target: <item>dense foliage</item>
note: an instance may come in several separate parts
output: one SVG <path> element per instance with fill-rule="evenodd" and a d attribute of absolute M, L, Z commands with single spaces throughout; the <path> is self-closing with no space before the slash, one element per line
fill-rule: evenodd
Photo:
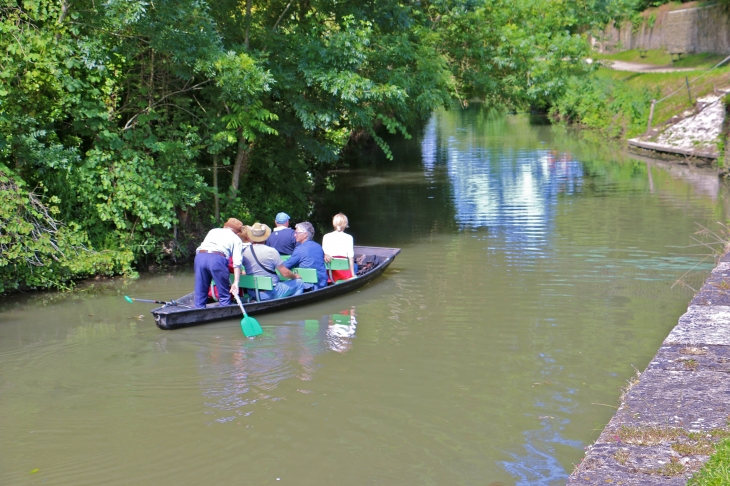
<path fill-rule="evenodd" d="M 634 136 L 645 132 L 652 99 L 660 98 L 659 90 L 639 89 L 605 76 L 588 75 L 583 77 L 571 76 L 567 81 L 567 90 L 551 105 L 551 115 L 556 119 L 597 130 L 608 137 Z"/>
<path fill-rule="evenodd" d="M 408 135 L 408 131 L 435 108 L 458 100 L 464 105 L 474 98 L 516 108 L 549 106 L 564 92 L 567 79 L 589 69 L 582 61 L 588 46 L 579 33 L 586 26 L 606 20 L 620 3 L 608 0 L 436 1 L 365 0 L 356 3 L 327 0 L 222 0 L 94 1 L 0 0 L 0 173 L 0 216 L 3 251 L 0 261 L 0 290 L 21 287 L 52 287 L 89 274 L 129 272 L 136 265 L 185 254 L 184 240 L 191 231 L 208 229 L 217 219 L 235 216 L 245 221 L 268 220 L 281 209 L 300 219 L 310 211 L 313 190 L 338 163 L 343 147 L 358 140 L 373 140 L 388 154 L 381 130 Z M 26 222 L 37 228 L 49 223 L 58 229 L 28 244 Z M 35 209 L 19 210 L 31 200 Z"/>

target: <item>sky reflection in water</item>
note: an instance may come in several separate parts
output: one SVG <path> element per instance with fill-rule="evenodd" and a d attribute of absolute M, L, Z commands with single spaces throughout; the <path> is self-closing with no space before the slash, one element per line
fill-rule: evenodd
<path fill-rule="evenodd" d="M 509 242 L 534 249 L 539 247 L 541 252 L 547 251 L 545 244 L 558 194 L 571 194 L 582 191 L 583 166 L 567 153 L 557 153 L 551 150 L 507 150 L 497 147 L 484 148 L 482 139 L 474 139 L 470 130 L 465 131 L 463 136 L 450 135 L 443 146 L 439 141 L 438 122 L 435 114 L 426 126 L 422 142 L 423 166 L 427 180 L 434 180 L 434 170 L 439 166 L 446 166 L 453 193 L 453 203 L 456 210 L 455 218 L 460 227 L 473 229 L 485 227 L 495 232 L 503 233 Z"/>

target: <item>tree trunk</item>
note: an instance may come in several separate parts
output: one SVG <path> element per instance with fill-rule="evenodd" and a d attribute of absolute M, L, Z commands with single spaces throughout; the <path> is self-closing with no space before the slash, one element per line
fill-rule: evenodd
<path fill-rule="evenodd" d="M 245 32 L 245 46 L 248 51 L 249 48 L 249 34 L 251 14 L 251 0 L 247 0 L 246 3 L 246 9 Z"/>
<path fill-rule="evenodd" d="M 70 5 L 66 0 L 62 0 L 61 5 L 61 11 L 58 19 L 57 22 L 58 25 L 61 25 L 64 21 L 68 14 L 69 8 L 70 10 Z M 60 35 L 58 32 L 55 36 L 55 40 L 58 41 L 60 40 Z"/>
<path fill-rule="evenodd" d="M 213 176 L 214 198 L 214 210 L 216 225 L 220 224 L 219 200 L 218 183 L 217 171 L 218 167 L 218 162 L 219 154 L 215 154 L 213 160 Z"/>
<path fill-rule="evenodd" d="M 238 192 L 240 178 L 245 176 L 247 174 L 249 167 L 249 157 L 252 146 L 247 143 L 241 131 L 239 131 L 239 140 L 238 149 L 233 169 L 230 198 L 231 200 L 235 199 Z"/>

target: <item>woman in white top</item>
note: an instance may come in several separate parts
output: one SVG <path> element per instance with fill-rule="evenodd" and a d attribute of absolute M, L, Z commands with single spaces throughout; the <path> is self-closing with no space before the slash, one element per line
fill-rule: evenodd
<path fill-rule="evenodd" d="M 333 217 L 333 226 L 335 231 L 324 235 L 322 245 L 325 254 L 324 259 L 328 264 L 333 257 L 343 258 L 347 258 L 349 262 L 349 270 L 332 270 L 333 281 L 343 280 L 354 277 L 356 275 L 354 259 L 354 241 L 351 235 L 344 233 L 344 229 L 348 227 L 348 219 L 344 214 L 339 213 Z"/>

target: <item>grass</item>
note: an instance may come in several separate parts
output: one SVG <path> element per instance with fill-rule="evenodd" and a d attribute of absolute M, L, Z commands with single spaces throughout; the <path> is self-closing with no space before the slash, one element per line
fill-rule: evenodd
<path fill-rule="evenodd" d="M 695 347 L 684 347 L 686 348 L 682 348 L 678 351 L 682 354 L 697 355 L 705 355 L 707 354 L 707 350 L 702 349 Z"/>
<path fill-rule="evenodd" d="M 682 428 L 660 427 L 622 426 L 617 432 L 617 441 L 628 444 L 644 446 L 654 446 L 666 441 L 671 441 L 679 439 L 685 432 Z"/>
<path fill-rule="evenodd" d="M 678 91 L 676 94 L 656 105 L 653 122 L 653 126 L 665 122 L 675 115 L 680 114 L 684 111 L 693 108 L 694 102 L 697 98 L 713 93 L 715 88 L 721 88 L 730 87 L 730 67 L 724 66 L 708 73 L 697 79 L 702 72 L 646 73 L 633 73 L 601 68 L 597 71 L 597 76 L 624 84 L 637 91 L 648 89 L 654 91 L 657 101 L 673 92 Z M 687 94 L 685 78 L 689 78 L 693 104 L 691 105 Z"/>
<path fill-rule="evenodd" d="M 669 462 L 665 464 L 660 468 L 655 470 L 647 471 L 651 474 L 654 474 L 664 476 L 675 476 L 679 475 L 683 473 L 685 469 L 684 465 L 676 458 L 672 457 Z"/>
<path fill-rule="evenodd" d="M 706 485 L 725 485 L 730 484 L 730 429 L 724 428 L 718 428 L 702 432 L 689 432 L 682 428 L 652 426 L 654 427 L 630 426 L 623 426 L 616 431 L 615 441 L 621 443 L 642 446 L 654 446 L 671 441 L 671 447 L 681 458 L 700 455 L 713 455 L 703 469 L 697 472 L 688 484 L 693 486 Z M 656 469 L 641 471 L 647 474 L 669 476 L 676 476 L 684 473 L 686 469 L 679 457 L 672 457 L 669 462 Z M 630 457 L 629 452 L 624 449 L 620 449 L 612 456 L 619 464 L 625 465 Z"/>
<path fill-rule="evenodd" d="M 709 460 L 700 471 L 699 471 L 687 482 L 688 486 L 718 486 L 730 484 L 730 440 L 726 439 L 715 446 L 716 452 Z"/>
<path fill-rule="evenodd" d="M 672 444 L 671 448 L 682 456 L 699 455 L 711 455 L 715 450 L 714 443 L 708 439 L 701 439 L 694 442 L 683 442 Z"/>
<path fill-rule="evenodd" d="M 616 53 L 597 53 L 593 56 L 598 60 L 613 60 L 661 66 L 684 68 L 695 68 L 699 70 L 705 70 L 714 66 L 725 58 L 725 55 L 708 53 L 704 53 L 683 55 L 679 61 L 672 62 L 671 57 L 666 50 L 647 50 L 643 58 L 638 50 L 629 50 Z"/>
<path fill-rule="evenodd" d="M 627 461 L 628 460 L 630 455 L 629 452 L 623 449 L 619 449 L 614 455 L 614 459 L 620 464 L 624 466 Z"/>

